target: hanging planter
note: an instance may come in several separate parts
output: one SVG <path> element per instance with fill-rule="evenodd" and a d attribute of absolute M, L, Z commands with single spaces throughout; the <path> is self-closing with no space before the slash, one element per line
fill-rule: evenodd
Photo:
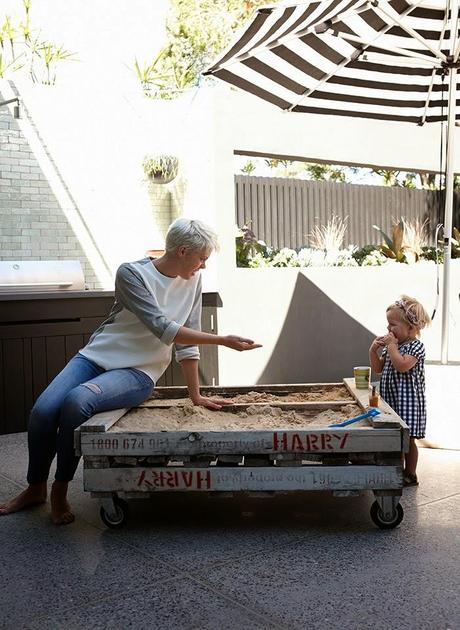
<path fill-rule="evenodd" d="M 146 175 L 153 183 L 160 184 L 166 184 L 174 180 L 178 173 L 179 162 L 177 157 L 170 155 L 165 155 L 152 156 L 145 156 L 143 163 L 143 168 Z"/>

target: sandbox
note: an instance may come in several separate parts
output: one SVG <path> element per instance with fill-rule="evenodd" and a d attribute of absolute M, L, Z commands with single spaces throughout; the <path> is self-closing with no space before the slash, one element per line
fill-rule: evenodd
<path fill-rule="evenodd" d="M 408 428 L 386 403 L 382 403 L 379 416 L 362 420 L 345 428 L 335 425 L 368 410 L 368 391 L 355 389 L 353 379 L 344 379 L 344 383 L 202 388 L 202 394 L 224 399 L 228 404 L 216 412 L 192 405 L 184 387 L 158 388 L 151 399 L 131 410 L 117 410 L 95 415 L 75 432 L 76 451 L 84 457 L 84 487 L 94 496 L 102 499 L 101 517 L 108 526 L 116 527 L 126 522 L 128 506 L 121 498 L 148 497 L 160 492 L 283 492 L 298 490 L 331 490 L 336 496 L 353 495 L 365 490 L 372 490 L 377 499 L 371 510 L 372 519 L 380 527 L 394 527 L 401 522 L 403 514 L 399 501 L 402 490 L 402 454 L 408 447 Z"/>

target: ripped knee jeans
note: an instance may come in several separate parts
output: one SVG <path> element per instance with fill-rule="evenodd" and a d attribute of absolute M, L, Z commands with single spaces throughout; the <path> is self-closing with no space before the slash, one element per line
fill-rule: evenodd
<path fill-rule="evenodd" d="M 81 354 L 77 354 L 55 378 L 39 397 L 31 411 L 28 430 L 29 464 L 27 478 L 29 484 L 45 482 L 48 478 L 51 464 L 56 455 L 56 469 L 55 480 L 60 481 L 69 481 L 73 478 L 79 459 L 74 452 L 74 430 L 94 414 L 114 409 L 134 406 L 142 402 L 150 396 L 154 388 L 154 383 L 147 374 L 135 368 L 105 370 Z"/>

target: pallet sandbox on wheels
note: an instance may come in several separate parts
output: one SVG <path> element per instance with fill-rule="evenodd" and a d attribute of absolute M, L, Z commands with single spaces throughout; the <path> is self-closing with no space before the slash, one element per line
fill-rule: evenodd
<path fill-rule="evenodd" d="M 203 387 L 204 395 L 232 398 L 232 405 L 216 412 L 192 406 L 183 387 L 158 387 L 152 399 L 131 410 L 121 409 L 95 415 L 74 432 L 76 452 L 84 457 L 84 488 L 102 501 L 101 518 L 108 527 L 119 527 L 127 520 L 128 504 L 122 499 L 148 497 L 159 492 L 250 492 L 263 493 L 305 490 L 330 490 L 337 496 L 354 496 L 365 490 L 373 491 L 376 499 L 371 508 L 371 518 L 378 527 L 385 529 L 396 527 L 403 519 L 403 510 L 399 502 L 402 491 L 402 453 L 408 450 L 409 434 L 407 425 L 382 401 L 379 415 L 342 428 L 327 425 L 361 414 L 368 409 L 368 392 L 354 388 L 354 379 L 345 379 L 343 384 L 270 385 L 248 387 Z"/>

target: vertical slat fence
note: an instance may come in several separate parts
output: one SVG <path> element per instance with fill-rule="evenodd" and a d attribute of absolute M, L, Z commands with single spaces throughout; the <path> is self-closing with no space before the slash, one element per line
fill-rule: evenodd
<path fill-rule="evenodd" d="M 436 191 L 391 187 L 309 181 L 287 178 L 254 177 L 242 175 L 235 175 L 235 216 L 238 226 L 246 225 L 252 229 L 258 238 L 275 248 L 289 247 L 294 249 L 309 246 L 309 237 L 314 227 L 324 225 L 334 215 L 348 223 L 343 246 L 354 245 L 380 244 L 382 238 L 372 225 L 377 225 L 389 234 L 393 223 L 403 217 L 408 221 L 428 219 L 428 243 L 434 245 L 434 234 L 437 223 L 442 222 L 443 210 L 443 194 Z M 454 226 L 460 227 L 460 193 L 454 193 Z"/>

